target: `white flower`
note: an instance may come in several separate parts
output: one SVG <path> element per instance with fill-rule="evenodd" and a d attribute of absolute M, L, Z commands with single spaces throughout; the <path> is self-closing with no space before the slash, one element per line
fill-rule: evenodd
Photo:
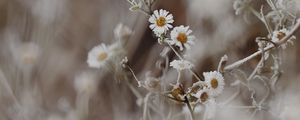
<path fill-rule="evenodd" d="M 97 77 L 94 73 L 87 71 L 81 73 L 75 77 L 74 86 L 77 92 L 80 93 L 88 94 L 92 94 L 96 92 L 97 88 L 98 84 L 97 86 L 98 80 L 97 82 Z"/>
<path fill-rule="evenodd" d="M 194 65 L 188 61 L 184 60 L 174 60 L 170 63 L 170 67 L 171 66 L 176 69 L 178 70 L 191 69 Z"/>
<path fill-rule="evenodd" d="M 144 81 L 144 85 L 143 86 L 148 90 L 151 92 L 159 92 L 161 87 L 160 80 L 156 78 L 150 76 L 146 76 L 146 80 Z"/>
<path fill-rule="evenodd" d="M 153 30 L 155 34 L 162 34 L 166 32 L 170 28 L 172 28 L 171 22 L 172 23 L 174 22 L 173 17 L 173 15 L 171 14 L 169 14 L 169 12 L 165 10 L 161 9 L 158 11 L 159 10 L 155 10 L 153 15 L 149 18 L 149 22 L 152 24 L 148 27 Z"/>
<path fill-rule="evenodd" d="M 88 57 L 87 62 L 89 66 L 95 68 L 99 68 L 105 65 L 110 58 L 111 58 L 112 54 L 112 51 L 111 53 L 110 48 L 106 48 L 108 47 L 104 44 L 100 44 L 102 45 L 95 46 L 88 54 Z"/>
<path fill-rule="evenodd" d="M 278 42 L 279 41 L 287 35 L 288 31 L 286 28 L 284 28 L 278 31 L 274 31 L 272 37 L 272 41 L 274 42 Z"/>
<path fill-rule="evenodd" d="M 119 23 L 114 30 L 114 35 L 116 38 L 122 40 L 120 39 L 124 39 L 127 40 L 130 36 L 132 34 L 132 30 L 127 26 L 122 24 L 123 23 Z"/>
<path fill-rule="evenodd" d="M 198 98 L 198 102 L 202 103 L 203 104 L 209 103 L 208 102 L 211 98 L 212 97 L 211 93 L 209 89 L 202 89 L 204 90 L 200 90 L 194 95 Z"/>
<path fill-rule="evenodd" d="M 208 89 L 210 89 L 210 92 L 212 96 L 216 96 L 223 92 L 224 86 L 225 84 L 224 79 L 221 73 L 217 72 L 218 71 L 214 71 L 212 72 L 204 72 L 203 75 L 205 79 L 206 84 L 207 82 Z"/>
<path fill-rule="evenodd" d="M 280 41 L 282 39 L 287 35 L 289 31 L 285 28 L 282 29 L 277 31 L 275 31 L 273 32 L 272 37 L 272 42 L 276 42 L 275 43 Z M 292 39 L 295 37 L 290 37 L 292 38 L 288 40 L 288 41 L 280 46 L 284 49 L 285 49 L 287 45 L 287 42 L 292 43 L 293 45 Z"/>
<path fill-rule="evenodd" d="M 195 37 L 189 34 L 193 33 L 191 32 L 193 31 L 189 29 L 189 26 L 184 27 L 185 26 L 181 25 L 182 26 L 176 27 L 172 30 L 170 34 L 171 36 L 171 41 L 168 42 L 173 45 L 174 44 L 180 48 L 180 50 L 183 50 L 183 46 L 184 47 L 188 49 L 190 49 L 190 45 L 194 44 L 194 41 Z"/>

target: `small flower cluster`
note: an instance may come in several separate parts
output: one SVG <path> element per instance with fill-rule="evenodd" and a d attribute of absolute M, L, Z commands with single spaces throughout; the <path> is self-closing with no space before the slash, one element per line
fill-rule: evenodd
<path fill-rule="evenodd" d="M 159 38 L 159 42 L 161 43 L 166 42 L 169 44 L 174 45 L 179 47 L 182 52 L 185 49 L 183 48 L 189 49 L 194 43 L 195 38 L 192 34 L 191 36 L 192 30 L 189 29 L 189 26 L 184 26 L 182 25 L 174 27 L 171 25 L 174 21 L 173 19 L 173 15 L 168 13 L 168 11 L 161 9 L 159 10 L 155 10 L 149 19 L 150 24 L 151 23 L 149 27 L 153 30 L 154 34 Z M 169 34 L 167 34 L 170 29 L 172 29 L 169 36 L 171 37 L 169 38 L 165 37 Z"/>
<path fill-rule="evenodd" d="M 116 67 L 113 66 L 117 64 L 119 65 L 119 60 L 122 60 L 123 56 L 126 54 L 124 48 L 126 41 L 132 33 L 132 32 L 128 27 L 123 25 L 124 24 L 120 24 L 115 28 L 114 33 L 117 40 L 116 42 L 108 46 L 106 44 L 102 43 L 101 44 L 94 47 L 89 51 L 87 59 L 87 64 L 88 62 L 89 67 L 94 68 L 100 69 L 101 68 L 105 68 L 109 70 L 111 70 Z"/>
<path fill-rule="evenodd" d="M 165 10 L 161 9 L 159 10 L 155 10 L 149 19 L 150 24 L 150 28 L 154 33 L 158 37 L 159 43 L 167 43 L 181 60 L 174 60 L 170 62 L 170 66 L 176 69 L 179 74 L 184 70 L 188 70 L 194 73 L 192 69 L 194 65 L 190 62 L 181 57 L 178 51 L 172 47 L 173 45 L 178 47 L 181 52 L 185 49 L 191 49 L 191 47 L 194 43 L 195 38 L 192 34 L 191 36 L 192 30 L 189 29 L 189 26 L 180 25 L 173 28 L 172 23 L 174 22 L 172 14 Z M 179 76 L 177 82 L 173 87 L 172 91 L 167 95 L 172 99 L 177 101 L 186 103 L 187 100 L 189 105 L 190 104 L 194 105 L 198 103 L 204 104 L 211 100 L 214 101 L 214 98 L 221 94 L 224 88 L 225 82 L 222 74 L 216 70 L 212 72 L 207 72 L 203 73 L 204 81 L 200 80 L 200 77 L 195 74 L 194 75 L 198 78 L 198 82 L 194 83 L 192 87 L 188 88 L 189 89 L 186 93 L 183 86 L 179 81 L 180 75 Z M 171 32 L 168 31 L 172 28 Z"/>
<path fill-rule="evenodd" d="M 190 87 L 189 87 L 187 92 L 184 91 L 184 89 L 180 83 L 177 83 L 175 86 L 174 84 L 171 94 L 169 95 L 175 99 L 175 100 L 180 101 L 185 101 L 185 97 L 187 97 L 188 101 L 190 101 L 190 104 L 195 105 L 198 103 L 205 104 L 209 102 L 209 101 L 214 102 L 216 97 L 220 95 L 223 91 L 225 84 L 224 78 L 222 74 L 220 72 L 216 71 L 212 71 L 210 72 L 205 72 L 203 73 L 204 79 L 204 81 L 199 81 L 195 83 Z"/>
<path fill-rule="evenodd" d="M 300 26 L 300 22 L 296 25 L 294 22 L 296 17 L 293 15 L 283 11 L 277 11 L 281 7 L 277 5 L 278 1 L 267 0 L 271 10 L 265 14 L 263 5 L 258 13 L 251 5 L 253 1 L 251 0 L 235 0 L 233 6 L 237 15 L 243 14 L 248 16 L 247 14 L 252 13 L 263 22 L 269 34 L 265 37 L 257 37 L 256 40 L 260 50 L 241 60 L 226 66 L 225 65 L 228 59 L 226 55 L 222 58 L 216 71 L 206 72 L 203 73 L 203 77 L 200 77 L 193 69 L 194 65 L 189 61 L 182 57 L 181 53 L 184 51 L 190 50 L 195 41 L 195 37 L 192 35 L 192 31 L 189 26 L 182 25 L 173 27 L 174 19 L 173 15 L 166 10 L 161 9 L 159 10 L 154 10 L 152 15 L 151 6 L 147 6 L 150 8 L 147 12 L 141 6 L 137 7 L 149 16 L 148 20 L 150 24 L 149 27 L 158 39 L 158 43 L 166 46 L 161 56 L 167 59 L 163 65 L 159 60 L 159 68 L 162 69 L 163 74 L 159 78 L 147 76 L 144 82 L 138 80 L 131 69 L 130 69 L 132 73 L 139 85 L 145 88 L 152 93 L 162 94 L 168 98 L 177 102 L 185 104 L 191 113 L 191 117 L 193 120 L 193 114 L 194 110 L 198 104 L 207 106 L 205 108 L 206 110 L 214 107 L 210 105 L 224 105 L 224 106 L 237 97 L 240 91 L 238 91 L 226 101 L 221 104 L 216 104 L 216 98 L 222 94 L 225 86 L 225 81 L 223 74 L 236 68 L 248 61 L 261 54 L 261 60 L 249 76 L 241 70 L 239 72 L 246 76 L 240 78 L 248 82 L 253 81 L 253 79 L 260 79 L 264 84 L 267 90 L 268 89 L 273 87 L 266 84 L 265 79 L 269 79 L 276 82 L 279 77 L 280 71 L 278 67 L 280 62 L 278 56 L 270 51 L 277 47 L 286 48 L 287 42 L 292 43 L 292 39 L 296 39 L 290 34 L 296 31 L 290 28 L 295 26 Z M 256 91 L 247 83 L 237 79 L 231 86 L 238 86 L 242 84 L 247 87 L 251 94 L 252 106 L 240 106 L 243 107 L 256 109 L 253 114 L 254 116 L 257 110 L 265 109 L 263 105 L 270 94 L 270 90 L 263 99 L 258 102 L 254 96 Z M 170 66 L 177 70 L 178 75 L 176 85 L 172 84 L 172 87 L 170 91 L 160 91 L 167 89 L 161 83 L 165 77 L 164 75 L 168 72 Z M 262 68 L 266 67 L 264 63 L 268 58 L 268 56 L 272 56 L 274 61 L 273 74 L 270 79 L 268 75 L 261 74 Z M 185 81 L 181 82 L 182 74 L 185 70 L 189 71 L 198 81 L 193 83 L 192 86 L 186 88 Z M 172 51 L 174 52 L 178 59 L 174 59 L 173 61 L 169 62 L 168 52 L 165 51 Z M 235 71 L 231 71 L 230 75 L 235 75 Z M 274 25 L 268 22 L 273 20 Z M 127 58 L 123 64 L 128 62 Z M 277 20 L 273 19 L 278 16 Z M 203 119 L 206 119 L 205 114 Z"/>

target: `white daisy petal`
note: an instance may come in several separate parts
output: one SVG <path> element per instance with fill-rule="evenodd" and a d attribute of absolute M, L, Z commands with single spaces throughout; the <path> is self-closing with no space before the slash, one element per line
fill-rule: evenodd
<path fill-rule="evenodd" d="M 88 53 L 88 57 L 87 62 L 89 66 L 90 67 L 95 68 L 99 68 L 105 65 L 108 60 L 110 59 L 111 55 L 111 54 L 105 44 L 101 44 L 97 46 L 96 46 Z"/>
<path fill-rule="evenodd" d="M 214 72 L 204 72 L 203 75 L 210 91 L 210 93 L 212 96 L 216 96 L 222 93 L 225 85 L 224 79 L 222 74 L 216 71 L 212 71 Z"/>
<path fill-rule="evenodd" d="M 184 60 L 173 60 L 170 64 L 170 66 L 180 71 L 186 69 L 191 69 L 194 65 L 188 61 Z"/>
<path fill-rule="evenodd" d="M 149 22 L 154 24 L 154 27 L 151 23 L 150 27 L 153 31 L 154 32 L 158 34 L 162 34 L 169 30 L 169 28 L 173 28 L 172 27 L 170 24 L 174 22 L 173 17 L 168 11 L 161 9 L 160 10 L 156 10 L 154 11 L 152 16 L 150 17 L 148 21 L 149 21 Z"/>
<path fill-rule="evenodd" d="M 188 29 L 190 28 L 187 26 L 188 27 L 184 27 L 183 25 L 179 25 L 181 26 L 176 27 L 171 31 L 170 36 L 171 34 L 171 39 L 176 42 L 176 46 L 178 46 L 182 52 L 183 48 L 183 46 L 188 47 L 186 48 L 190 48 L 190 46 L 194 44 L 194 36 L 190 35 L 192 31 Z"/>

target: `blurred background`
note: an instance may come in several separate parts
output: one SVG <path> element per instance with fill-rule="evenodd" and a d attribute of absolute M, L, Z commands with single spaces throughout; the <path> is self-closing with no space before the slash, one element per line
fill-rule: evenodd
<path fill-rule="evenodd" d="M 74 80 L 78 74 L 86 71 L 96 74 L 97 80 L 97 91 L 89 100 L 89 108 L 88 120 L 139 120 L 143 109 L 137 105 L 137 99 L 125 83 L 116 81 L 110 72 L 89 68 L 86 62 L 88 52 L 95 46 L 102 43 L 111 44 L 115 42 L 114 29 L 120 23 L 129 27 L 133 32 L 129 39 L 126 49 L 130 63 L 140 80 L 145 79 L 145 75 L 149 70 L 156 76 L 156 60 L 161 59 L 159 55 L 164 47 L 159 44 L 149 28 L 148 17 L 140 13 L 128 11 L 130 6 L 126 0 L 0 0 L 0 116 L 0 120 L 78 120 L 72 116 L 78 96 L 74 87 Z M 221 57 L 227 53 L 230 64 L 249 55 L 258 49 L 255 39 L 258 36 L 267 36 L 267 31 L 262 23 L 252 15 L 236 15 L 233 6 L 234 0 L 159 0 L 154 5 L 154 9 L 164 9 L 173 14 L 175 20 L 174 25 L 189 25 L 197 39 L 195 44 L 185 57 L 195 64 L 197 73 L 215 70 Z M 276 100 L 276 105 L 281 106 L 276 119 L 289 120 L 300 120 L 299 92 L 300 78 L 300 43 L 297 39 L 293 45 L 289 45 L 281 54 L 283 63 L 281 63 L 283 72 L 278 84 L 278 96 L 270 99 Z M 246 71 L 254 68 L 260 58 L 257 58 L 242 66 Z M 257 119 L 265 120 L 270 119 L 275 119 L 271 113 L 260 112 Z M 177 76 L 176 70 L 170 70 L 166 81 L 174 82 Z M 299 16 L 300 5 L 296 4 L 290 7 Z M 222 113 L 228 115 L 222 119 L 237 119 L 237 117 L 231 118 L 233 113 Z M 254 0 L 254 6 L 266 3 L 259 0 Z M 145 93 L 145 89 L 137 88 L 141 93 Z M 229 95 L 232 89 L 225 88 Z M 296 32 L 296 37 L 299 38 L 300 32 Z"/>

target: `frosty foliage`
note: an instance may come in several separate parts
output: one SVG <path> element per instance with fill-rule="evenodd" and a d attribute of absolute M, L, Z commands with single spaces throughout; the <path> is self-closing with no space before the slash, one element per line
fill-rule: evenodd
<path fill-rule="evenodd" d="M 75 0 L 0 0 L 0 120 L 233 120 L 237 119 L 254 120 L 299 120 L 299 78 L 299 45 L 297 33 L 300 25 L 299 15 L 300 9 L 300 0 L 187 0 L 95 0 L 89 1 Z"/>

